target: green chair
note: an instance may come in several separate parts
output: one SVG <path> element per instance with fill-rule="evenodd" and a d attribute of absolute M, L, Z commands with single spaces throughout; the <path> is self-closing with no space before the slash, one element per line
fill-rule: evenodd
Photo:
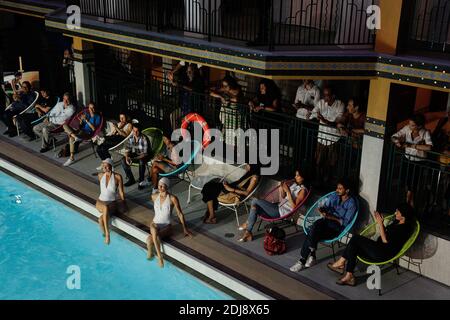
<path fill-rule="evenodd" d="M 384 261 L 369 261 L 362 257 L 358 256 L 358 260 L 367 265 L 375 265 L 380 266 L 392 263 L 396 266 L 397 270 L 397 274 L 399 274 L 398 268 L 398 264 L 396 261 L 403 257 L 410 248 L 414 243 L 419 235 L 420 229 L 420 224 L 416 219 L 414 230 L 410 237 L 401 249 L 395 256 L 388 260 Z M 377 233 L 377 222 L 374 222 L 366 227 L 359 235 L 369 238 L 373 238 Z M 393 214 L 384 218 L 384 225 L 386 226 L 393 222 L 395 218 L 395 214 Z M 419 269 L 419 273 L 421 274 L 420 264 L 413 263 L 409 258 L 408 265 L 411 264 L 417 265 Z M 381 289 L 379 289 L 379 294 L 381 297 Z"/>
<path fill-rule="evenodd" d="M 163 139 L 163 131 L 158 128 L 152 127 L 143 130 L 142 133 L 143 134 L 149 139 L 150 144 L 152 147 L 152 152 L 151 157 L 153 157 L 160 153 L 163 148 L 164 144 Z"/>

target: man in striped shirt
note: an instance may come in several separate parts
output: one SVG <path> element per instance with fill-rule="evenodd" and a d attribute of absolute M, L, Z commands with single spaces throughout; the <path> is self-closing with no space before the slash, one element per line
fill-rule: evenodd
<path fill-rule="evenodd" d="M 128 141 L 126 149 L 124 158 L 122 160 L 122 166 L 127 177 L 127 181 L 124 185 L 127 187 L 132 185 L 136 182 L 130 167 L 133 161 L 135 162 L 139 162 L 139 189 L 143 189 L 143 184 L 145 173 L 146 166 L 149 159 L 149 143 L 146 137 L 141 133 L 141 129 L 139 124 L 133 124 L 133 134 Z"/>

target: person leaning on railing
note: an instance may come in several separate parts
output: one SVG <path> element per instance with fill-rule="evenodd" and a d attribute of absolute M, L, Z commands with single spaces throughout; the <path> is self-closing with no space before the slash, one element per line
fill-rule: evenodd
<path fill-rule="evenodd" d="M 249 101 L 249 107 L 252 112 L 267 111 L 271 112 L 279 111 L 280 107 L 280 100 L 281 94 L 279 89 L 273 81 L 265 79 L 262 79 L 259 84 L 258 88 L 258 92 L 255 98 Z"/>
<path fill-rule="evenodd" d="M 406 177 L 407 193 L 406 197 L 407 203 L 414 207 L 414 193 L 416 190 L 421 174 L 421 162 L 427 158 L 427 151 L 431 151 L 433 144 L 429 130 L 424 128 L 425 122 L 425 117 L 421 114 L 417 114 L 410 119 L 408 124 L 390 138 L 395 145 L 395 146 L 401 149 L 404 149 L 406 161 L 402 164 L 401 169 L 400 177 Z"/>
<path fill-rule="evenodd" d="M 317 176 L 321 179 L 323 184 L 329 184 L 332 177 L 332 171 L 335 167 L 338 160 L 337 142 L 340 140 L 340 134 L 337 128 L 336 128 L 338 120 L 341 119 L 344 113 L 345 107 L 342 101 L 338 100 L 329 86 L 323 90 L 323 99 L 320 100 L 312 111 L 309 119 L 318 119 L 320 123 L 317 143 L 316 156 Z"/>
<path fill-rule="evenodd" d="M 320 89 L 315 85 L 313 80 L 304 80 L 302 85 L 298 88 L 293 106 L 296 110 L 296 117 L 303 119 L 309 119 L 311 112 L 314 108 L 316 104 L 320 101 L 321 94 L 320 93 Z"/>

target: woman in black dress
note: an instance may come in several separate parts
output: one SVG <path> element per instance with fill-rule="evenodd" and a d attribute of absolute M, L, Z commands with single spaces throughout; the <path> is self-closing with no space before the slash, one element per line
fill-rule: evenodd
<path fill-rule="evenodd" d="M 241 200 L 250 194 L 257 186 L 261 178 L 260 175 L 260 166 L 257 164 L 247 164 L 245 167 L 246 173 L 241 178 L 234 182 L 229 184 L 220 180 L 215 179 L 205 184 L 201 192 L 203 197 L 202 199 L 207 205 L 207 209 L 204 216 L 203 222 L 209 224 L 217 224 L 215 212 L 218 208 L 219 201 L 223 203 L 234 203 Z"/>
<path fill-rule="evenodd" d="M 337 281 L 337 284 L 342 285 L 356 286 L 355 278 L 353 275 L 357 260 L 357 256 L 361 256 L 371 261 L 385 261 L 393 258 L 401 249 L 410 237 L 412 233 L 415 221 L 412 207 L 406 203 L 398 205 L 395 215 L 395 221 L 385 228 L 383 221 L 383 216 L 377 212 L 373 213 L 380 230 L 380 237 L 375 241 L 359 235 L 354 235 L 351 239 L 342 256 L 339 260 L 334 263 L 330 263 L 327 265 L 329 269 L 342 274 L 346 271 L 345 275 Z"/>

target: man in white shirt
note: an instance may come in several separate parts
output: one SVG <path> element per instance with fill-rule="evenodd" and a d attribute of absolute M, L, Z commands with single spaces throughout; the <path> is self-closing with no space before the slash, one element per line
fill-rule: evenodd
<path fill-rule="evenodd" d="M 406 199 L 408 204 L 414 207 L 414 193 L 419 183 L 423 167 L 419 162 L 426 159 L 428 151 L 432 150 L 433 145 L 430 132 L 424 128 L 425 124 L 425 117 L 421 114 L 417 114 L 409 120 L 409 123 L 391 137 L 393 143 L 399 148 L 404 149 L 406 161 L 402 161 L 400 172 L 400 179 L 406 180 L 407 192 Z"/>
<path fill-rule="evenodd" d="M 303 85 L 298 88 L 293 106 L 297 109 L 297 118 L 307 119 L 309 118 L 313 109 L 320 100 L 320 89 L 316 86 L 312 80 L 304 80 Z"/>
<path fill-rule="evenodd" d="M 340 138 L 340 134 L 336 126 L 336 122 L 343 116 L 345 109 L 344 103 L 336 98 L 334 94 L 330 88 L 324 88 L 323 93 L 323 99 L 318 102 L 312 111 L 309 119 L 317 119 L 320 121 L 318 137 L 318 143 L 316 153 L 316 161 L 318 177 L 322 178 L 324 183 L 327 183 L 331 177 L 331 171 L 335 166 L 337 162 L 337 156 L 336 143 Z"/>
<path fill-rule="evenodd" d="M 58 127 L 62 125 L 69 119 L 70 119 L 75 112 L 75 108 L 71 103 L 69 93 L 65 93 L 63 97 L 63 101 L 56 104 L 54 108 L 51 109 L 47 118 L 42 122 L 33 127 L 33 131 L 37 136 L 42 137 L 42 143 L 40 152 L 44 153 L 50 150 L 51 139 L 53 139 L 51 131 Z"/>

